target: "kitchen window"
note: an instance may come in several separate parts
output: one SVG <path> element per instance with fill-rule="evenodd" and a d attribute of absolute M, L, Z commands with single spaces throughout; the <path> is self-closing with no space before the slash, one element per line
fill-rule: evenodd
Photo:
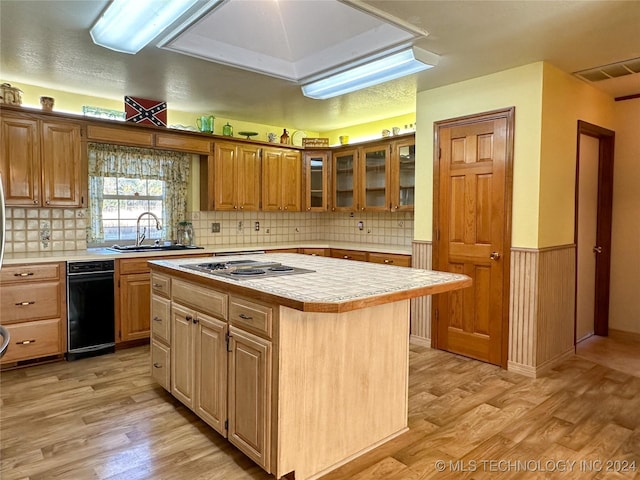
<path fill-rule="evenodd" d="M 153 212 L 161 221 L 163 230 L 157 231 L 155 222 L 149 216 L 142 217 L 141 226 L 146 228 L 146 238 L 153 240 L 171 240 L 175 238 L 175 226 L 186 217 L 186 198 L 191 156 L 178 152 L 154 150 L 105 144 L 90 143 L 88 148 L 89 166 L 89 208 L 87 232 L 88 243 L 93 246 L 135 242 L 136 236 L 136 221 L 142 212 Z"/>

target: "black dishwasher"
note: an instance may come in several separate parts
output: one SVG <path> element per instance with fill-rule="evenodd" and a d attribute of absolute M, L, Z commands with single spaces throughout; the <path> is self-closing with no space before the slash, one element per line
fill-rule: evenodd
<path fill-rule="evenodd" d="M 98 261 L 67 262 L 67 305 L 68 317 L 67 329 L 68 333 L 67 360 L 72 360 L 115 352 L 114 296 L 114 260 L 100 260 Z"/>

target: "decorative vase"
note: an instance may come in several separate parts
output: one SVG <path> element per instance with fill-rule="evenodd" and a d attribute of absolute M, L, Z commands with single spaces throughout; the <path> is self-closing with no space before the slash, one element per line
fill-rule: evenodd
<path fill-rule="evenodd" d="M 233 136 L 233 128 L 227 121 L 227 124 L 223 126 L 223 132 L 222 132 L 224 136 Z"/>
<path fill-rule="evenodd" d="M 288 132 L 285 127 L 285 129 L 283 129 L 283 133 L 280 138 L 280 143 L 283 144 L 290 144 L 290 138 Z"/>

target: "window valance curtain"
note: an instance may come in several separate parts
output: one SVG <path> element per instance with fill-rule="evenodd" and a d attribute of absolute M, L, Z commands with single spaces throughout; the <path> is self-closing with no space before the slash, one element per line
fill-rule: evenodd
<path fill-rule="evenodd" d="M 103 243 L 104 239 L 102 216 L 103 206 L 103 177 L 112 177 L 131 178 L 160 180 L 165 182 L 163 219 L 162 220 L 164 238 L 175 239 L 175 229 L 178 222 L 185 219 L 187 204 L 187 188 L 190 171 L 190 163 L 191 155 L 179 152 L 147 149 L 107 144 L 88 143 L 88 164 L 90 200 L 89 205 L 88 239 L 89 243 Z"/>

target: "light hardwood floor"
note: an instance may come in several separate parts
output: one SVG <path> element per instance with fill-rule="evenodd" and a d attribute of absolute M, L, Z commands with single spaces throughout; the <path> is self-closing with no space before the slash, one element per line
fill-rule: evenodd
<path fill-rule="evenodd" d="M 576 354 L 581 357 L 607 367 L 627 373 L 631 375 L 640 376 L 640 335 L 634 334 L 627 334 L 615 331 L 611 331 L 609 337 L 603 337 L 594 335 L 578 343 L 576 350 Z"/>
<path fill-rule="evenodd" d="M 541 478 L 576 479 L 640 478 L 640 472 L 585 471 L 588 464 L 594 469 L 623 467 L 633 461 L 640 470 L 640 379 L 575 356 L 541 378 L 534 380 L 446 352 L 411 346 L 410 366 L 409 432 L 325 476 L 323 480 L 412 480 L 436 478 L 503 479 Z M 86 479 L 251 480 L 271 478 L 152 381 L 148 374 L 148 347 L 139 347 L 73 363 L 62 362 L 1 373 L 0 403 L 0 477 L 4 480 Z M 451 467 L 457 465 L 476 472 L 452 472 Z M 572 470 L 564 473 L 539 471 L 565 467 Z M 437 460 L 444 460 L 444 472 L 437 472 Z"/>

